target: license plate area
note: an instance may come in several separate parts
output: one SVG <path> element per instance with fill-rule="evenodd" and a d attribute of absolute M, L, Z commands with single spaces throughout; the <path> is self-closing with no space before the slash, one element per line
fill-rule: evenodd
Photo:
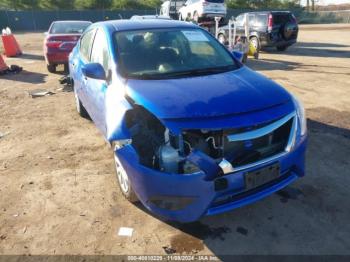
<path fill-rule="evenodd" d="M 246 190 L 249 190 L 260 186 L 272 181 L 276 179 L 280 176 L 280 163 L 276 163 L 253 171 L 247 172 L 245 175 L 245 184 Z"/>

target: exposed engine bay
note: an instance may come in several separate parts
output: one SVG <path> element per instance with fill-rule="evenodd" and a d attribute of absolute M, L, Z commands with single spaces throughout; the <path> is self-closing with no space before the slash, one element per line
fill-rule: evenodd
<path fill-rule="evenodd" d="M 256 126 L 242 129 L 222 130 L 206 130 L 202 129 L 194 130 L 184 130 L 181 135 L 174 135 L 153 115 L 141 106 L 134 105 L 134 109 L 127 112 L 126 117 L 126 124 L 131 134 L 132 144 L 139 156 L 140 164 L 156 170 L 169 173 L 186 174 L 194 173 L 202 169 L 196 160 L 201 157 L 218 164 L 224 159 L 234 167 L 246 165 L 274 155 L 283 151 L 287 145 L 292 125 L 292 119 L 287 122 L 269 134 L 250 140 L 238 141 L 230 142 L 227 135 L 244 132 L 260 128 L 262 126 Z M 191 156 L 195 152 L 196 156 Z"/>

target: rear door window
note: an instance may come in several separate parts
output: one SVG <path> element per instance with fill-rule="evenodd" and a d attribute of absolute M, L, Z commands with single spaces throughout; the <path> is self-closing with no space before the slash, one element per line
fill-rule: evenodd
<path fill-rule="evenodd" d="M 253 14 L 249 14 L 248 19 L 249 19 L 248 24 L 250 26 L 255 26 L 255 15 Z"/>
<path fill-rule="evenodd" d="M 82 58 L 87 61 L 91 61 L 90 60 L 91 49 L 95 34 L 96 30 L 95 29 L 91 29 L 93 30 L 90 30 L 83 35 L 80 42 L 80 53 Z"/>
<path fill-rule="evenodd" d="M 258 26 L 266 26 L 267 24 L 267 14 L 257 14 L 255 18 L 256 19 L 255 21 L 255 25 Z"/>

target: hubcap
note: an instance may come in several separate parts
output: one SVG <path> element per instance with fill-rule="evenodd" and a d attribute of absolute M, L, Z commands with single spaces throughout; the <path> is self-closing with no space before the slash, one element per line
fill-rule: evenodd
<path fill-rule="evenodd" d="M 252 45 L 256 48 L 254 49 L 258 49 L 258 44 L 256 39 L 254 37 L 251 41 Z"/>
<path fill-rule="evenodd" d="M 129 183 L 127 174 L 116 155 L 114 156 L 115 160 L 116 171 L 117 175 L 119 184 L 121 189 L 124 193 L 128 193 L 129 189 Z"/>

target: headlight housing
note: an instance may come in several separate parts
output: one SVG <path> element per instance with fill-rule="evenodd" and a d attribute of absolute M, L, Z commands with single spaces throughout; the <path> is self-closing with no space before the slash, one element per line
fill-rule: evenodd
<path fill-rule="evenodd" d="M 306 135 L 307 131 L 307 124 L 305 110 L 302 103 L 298 98 L 295 97 L 293 98 L 296 109 L 297 114 L 299 122 L 299 127 L 301 137 L 302 136 Z"/>

